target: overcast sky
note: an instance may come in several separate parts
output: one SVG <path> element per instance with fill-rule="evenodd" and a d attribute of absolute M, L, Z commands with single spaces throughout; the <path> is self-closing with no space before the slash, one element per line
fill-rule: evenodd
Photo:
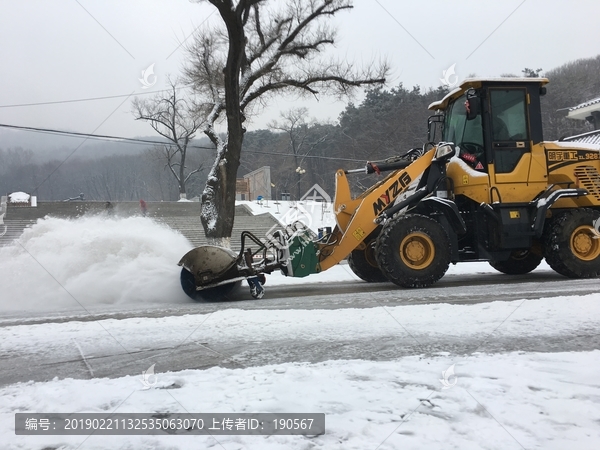
<path fill-rule="evenodd" d="M 154 135 L 148 124 L 134 121 L 131 111 L 131 99 L 124 97 L 85 102 L 13 107 L 4 106 L 98 97 L 137 94 L 164 88 L 166 74 L 179 74 L 185 55 L 180 44 L 196 29 L 219 19 L 211 4 L 180 0 L 0 0 L 0 123 L 131 137 Z M 473 72 L 479 76 L 497 76 L 504 73 L 520 74 L 524 67 L 549 70 L 567 62 L 600 54 L 600 0 L 410 0 L 355 0 L 354 10 L 341 13 L 335 22 L 339 28 L 339 41 L 335 50 L 337 55 L 361 63 L 382 57 L 389 60 L 393 70 L 387 86 L 392 87 L 401 82 L 408 87 L 418 84 L 423 88 L 440 86 L 444 71 L 454 64 L 459 81 Z M 311 115 L 319 119 L 337 119 L 345 104 L 322 98 L 306 102 Z M 270 108 L 254 119 L 250 128 L 262 128 L 282 111 L 299 104 L 295 99 L 283 99 L 272 103 Z M 156 75 L 156 84 L 149 89 L 142 89 L 141 72 L 152 64 Z"/>

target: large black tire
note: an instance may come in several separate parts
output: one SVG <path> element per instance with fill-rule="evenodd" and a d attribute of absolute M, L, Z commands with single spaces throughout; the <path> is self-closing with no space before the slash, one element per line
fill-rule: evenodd
<path fill-rule="evenodd" d="M 492 260 L 488 262 L 492 267 L 500 272 L 511 275 L 517 275 L 526 274 L 532 271 L 539 266 L 544 256 L 535 253 L 530 250 L 519 250 L 511 253 L 509 259 L 504 261 L 496 261 Z"/>
<path fill-rule="evenodd" d="M 203 300 L 206 301 L 221 301 L 230 300 L 232 292 L 238 283 L 235 282 L 199 291 L 195 289 L 196 287 L 193 274 L 183 267 L 180 276 L 180 280 L 182 288 L 187 295 L 194 300 L 199 301 Z"/>
<path fill-rule="evenodd" d="M 371 236 L 365 240 L 366 246 L 365 250 L 355 250 L 348 256 L 348 263 L 351 269 L 358 277 L 367 282 L 386 282 L 388 280 L 384 273 L 379 268 L 375 255 L 376 235 L 371 240 Z"/>
<path fill-rule="evenodd" d="M 447 271 L 450 261 L 451 250 L 449 238 L 443 227 L 435 220 L 426 216 L 416 214 L 400 215 L 389 221 L 384 227 L 380 234 L 375 248 L 376 256 L 379 266 L 389 280 L 400 286 L 410 288 L 427 287 L 439 280 Z"/>
<path fill-rule="evenodd" d="M 575 209 L 561 213 L 554 217 L 547 225 L 544 232 L 544 255 L 548 264 L 558 273 L 571 278 L 592 278 L 600 275 L 600 239 L 593 225 L 600 215 L 598 211 L 583 208 Z"/>

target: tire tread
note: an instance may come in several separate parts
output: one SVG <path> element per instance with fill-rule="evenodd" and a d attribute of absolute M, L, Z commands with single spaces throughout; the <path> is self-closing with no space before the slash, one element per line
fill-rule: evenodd
<path fill-rule="evenodd" d="M 436 221 L 429 217 L 417 214 L 407 214 L 398 216 L 390 220 L 384 227 L 378 238 L 375 251 L 377 260 L 380 267 L 389 280 L 402 287 L 413 288 L 428 287 L 443 277 L 449 266 L 451 250 L 447 234 L 443 227 Z M 419 231 L 427 233 L 436 246 L 436 257 L 429 268 L 418 271 L 408 268 L 402 264 L 396 254 L 399 249 L 399 243 L 395 242 L 397 236 L 403 228 L 407 228 L 411 231 Z M 431 236 L 432 229 L 434 234 L 438 234 L 438 238 L 445 240 L 440 247 L 435 238 Z"/>
<path fill-rule="evenodd" d="M 555 217 L 548 223 L 544 232 L 544 256 L 550 267 L 558 273 L 570 278 L 593 278 L 600 275 L 600 257 L 593 261 L 582 261 L 576 258 L 570 249 L 570 238 L 572 230 L 564 237 L 565 232 L 571 227 L 576 228 L 581 220 L 586 220 L 585 214 L 592 220 L 599 215 L 594 210 L 587 208 L 580 208 L 566 211 Z"/>

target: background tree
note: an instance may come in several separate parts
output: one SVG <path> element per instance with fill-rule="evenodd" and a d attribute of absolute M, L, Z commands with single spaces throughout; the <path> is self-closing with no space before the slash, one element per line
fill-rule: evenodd
<path fill-rule="evenodd" d="M 273 121 L 268 124 L 269 128 L 275 131 L 283 132 L 286 137 L 286 153 L 291 154 L 293 162 L 293 168 L 289 178 L 283 183 L 283 187 L 288 191 L 295 190 L 295 200 L 300 199 L 302 195 L 302 188 L 301 183 L 304 176 L 311 177 L 311 173 L 307 173 L 307 165 L 305 162 L 307 156 L 317 156 L 312 152 L 327 139 L 328 131 L 322 127 L 318 129 L 324 133 L 316 132 L 315 120 L 311 123 L 308 122 L 308 109 L 304 107 L 300 108 L 293 108 L 280 114 L 281 121 Z"/>
<path fill-rule="evenodd" d="M 163 145 L 157 146 L 155 153 L 162 154 L 168 168 L 176 179 L 179 187 L 179 199 L 186 199 L 186 184 L 193 175 L 201 171 L 203 167 L 202 162 L 190 170 L 186 165 L 190 141 L 194 138 L 199 128 L 204 125 L 202 114 L 198 114 L 193 103 L 189 102 L 178 92 L 182 87 L 178 82 L 169 80 L 169 89 L 166 95 L 160 94 L 148 99 L 135 98 L 133 102 L 134 113 L 136 120 L 143 120 L 149 122 L 153 129 L 168 141 Z"/>
<path fill-rule="evenodd" d="M 344 97 L 360 85 L 382 83 L 387 70 L 386 64 L 372 65 L 358 74 L 352 64 L 341 61 L 332 61 L 330 56 L 323 54 L 324 50 L 335 43 L 336 31 L 326 22 L 339 12 L 353 8 L 351 0 L 288 0 L 283 4 L 267 0 L 206 0 L 217 8 L 222 22 L 221 27 L 198 34 L 189 49 L 190 61 L 184 74 L 204 100 L 197 105 L 206 113 L 206 122 L 202 130 L 217 147 L 217 155 L 203 192 L 201 219 L 207 238 L 217 244 L 228 245 L 233 225 L 235 201 L 235 187 L 245 129 L 243 124 L 252 109 L 267 101 L 274 94 L 289 92 L 317 96 L 320 92 Z M 213 126 L 222 116 L 226 120 L 226 137 L 220 137 Z"/>
<path fill-rule="evenodd" d="M 39 201 L 60 201 L 83 192 L 87 200 L 136 201 L 141 197 L 153 201 L 177 200 L 179 190 L 177 180 L 165 166 L 163 155 L 142 145 L 125 141 L 107 141 L 90 140 L 84 143 L 75 156 L 64 163 L 52 177 L 47 178 L 73 150 L 81 140 L 36 133 L 17 132 L 3 135 L 0 151 L 0 194 L 21 191 L 37 194 Z M 371 88 L 362 102 L 349 105 L 340 115 L 338 124 L 310 122 L 307 139 L 316 143 L 322 135 L 328 137 L 312 149 L 301 164 L 307 169 L 301 183 L 303 191 L 318 182 L 332 196 L 334 192 L 334 172 L 340 168 L 359 168 L 368 160 L 380 160 L 423 144 L 426 137 L 426 119 L 431 113 L 427 108 L 431 102 L 442 98 L 446 94 L 443 88 L 431 90 L 406 89 L 400 85 L 388 90 Z M 570 62 L 544 73 L 550 80 L 547 95 L 542 97 L 544 140 L 552 140 L 593 130 L 592 125 L 584 121 L 565 118 L 567 108 L 600 96 L 600 56 Z M 284 133 L 267 130 L 257 130 L 245 133 L 240 168 L 245 174 L 265 165 L 277 166 L 272 175 L 276 195 L 293 185 L 296 167 L 290 155 L 289 140 Z M 205 188 L 206 170 L 190 178 L 186 186 L 188 196 L 201 195 Z M 215 150 L 197 150 L 187 153 L 186 164 L 194 168 L 203 160 L 214 160 Z M 377 176 L 356 174 L 349 178 L 357 193 L 378 180 Z M 210 147 L 211 143 L 206 136 L 193 142 L 193 146 Z"/>
<path fill-rule="evenodd" d="M 449 90 L 445 87 L 441 87 L 422 92 L 419 85 L 407 90 L 401 83 L 396 87 L 389 90 L 378 88 L 369 90 L 361 105 L 349 104 L 340 116 L 339 123 L 340 132 L 336 143 L 338 148 L 333 154 L 365 161 L 376 161 L 403 154 L 414 147 L 422 147 L 427 138 L 427 118 L 434 113 L 428 110 L 429 104 L 444 97 Z M 350 178 L 351 185 L 357 194 L 378 180 L 371 175 L 357 175 Z"/>
<path fill-rule="evenodd" d="M 547 86 L 547 94 L 542 97 L 542 113 L 544 136 L 544 140 L 554 140 L 566 136 L 571 136 L 593 130 L 593 126 L 585 121 L 565 118 L 569 108 L 600 96 L 600 55 L 593 58 L 589 58 L 572 61 L 552 70 L 548 71 L 543 75 L 551 81 Z"/>
<path fill-rule="evenodd" d="M 540 68 L 535 70 L 528 68 L 524 68 L 522 71 L 523 76 L 526 77 L 532 78 L 536 78 L 541 76 L 542 69 Z"/>

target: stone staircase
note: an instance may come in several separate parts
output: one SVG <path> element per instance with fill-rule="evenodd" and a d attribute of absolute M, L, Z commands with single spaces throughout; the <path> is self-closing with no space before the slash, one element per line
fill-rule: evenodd
<path fill-rule="evenodd" d="M 237 209 L 231 239 L 231 248 L 236 251 L 240 249 L 241 245 L 241 235 L 242 231 L 248 231 L 252 233 L 259 239 L 265 238 L 267 233 L 274 227 L 280 228 L 278 222 L 268 213 L 254 216 L 248 215 L 237 215 Z M 178 231 L 182 234 L 196 247 L 207 243 L 203 228 L 198 217 L 172 216 L 158 218 L 157 221 L 167 224 L 171 228 Z"/>
<path fill-rule="evenodd" d="M 0 238 L 0 246 L 7 245 L 11 243 L 14 239 L 18 239 L 26 228 L 30 226 L 35 223 L 35 221 L 27 220 L 14 220 L 4 219 L 4 226 L 0 225 L 0 234 L 4 233 Z"/>
<path fill-rule="evenodd" d="M 5 235 L 0 236 L 0 246 L 7 245 L 20 236 L 25 228 L 34 224 L 37 220 L 46 216 L 65 218 L 75 218 L 87 214 L 99 214 L 107 211 L 106 202 L 39 202 L 37 207 L 14 206 L 9 204 L 7 209 L 4 205 L 0 210 L 0 214 L 4 214 Z M 196 202 L 147 202 L 147 216 L 180 232 L 195 246 L 206 244 L 206 239 L 200 219 L 200 204 Z M 269 231 L 275 228 L 279 228 L 279 223 L 271 214 L 267 213 L 254 216 L 245 205 L 238 205 L 235 209 L 234 227 L 232 232 L 231 245 L 233 250 L 239 250 L 241 245 L 240 238 L 242 231 L 249 231 L 259 238 L 264 238 Z M 126 217 L 141 214 L 139 202 L 119 202 L 112 205 L 111 213 L 118 217 Z M 4 230 L 4 226 L 0 224 L 0 235 Z"/>

